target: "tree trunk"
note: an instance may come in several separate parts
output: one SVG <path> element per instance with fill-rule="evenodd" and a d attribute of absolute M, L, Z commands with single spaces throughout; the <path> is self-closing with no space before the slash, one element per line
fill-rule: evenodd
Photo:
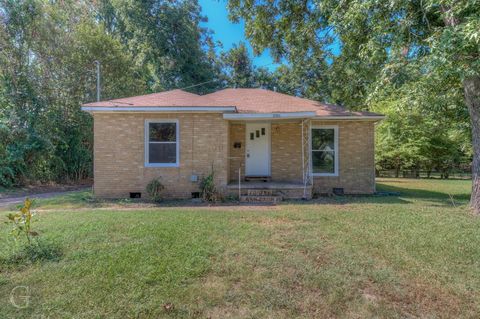
<path fill-rule="evenodd" d="M 470 205 L 475 214 L 480 215 L 480 75 L 470 77 L 464 80 L 464 86 L 465 100 L 469 110 L 471 120 L 472 132 L 473 160 L 472 165 L 472 191 Z"/>

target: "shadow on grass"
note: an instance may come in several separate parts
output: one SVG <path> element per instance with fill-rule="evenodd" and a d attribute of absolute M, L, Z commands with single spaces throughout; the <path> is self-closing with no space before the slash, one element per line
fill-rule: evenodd
<path fill-rule="evenodd" d="M 470 193 L 450 194 L 444 192 L 415 188 L 394 186 L 387 184 L 377 183 L 377 191 L 380 194 L 372 195 L 352 195 L 323 197 L 321 196 L 312 200 L 293 200 L 285 201 L 284 204 L 308 205 L 317 204 L 325 204 L 342 205 L 358 203 L 379 204 L 406 204 L 411 203 L 414 201 L 422 201 L 429 202 L 435 206 L 442 206 L 449 207 L 467 204 L 470 198 Z M 391 192 L 391 195 L 381 193 L 387 193 Z"/>
<path fill-rule="evenodd" d="M 444 191 L 425 189 L 429 186 L 417 187 L 412 187 L 411 181 L 395 180 L 395 187 L 390 183 L 377 182 L 377 191 L 382 192 L 387 192 L 398 193 L 398 195 L 362 195 L 323 197 L 316 198 L 312 200 L 286 200 L 279 205 L 287 205 L 291 204 L 306 205 L 327 204 L 342 205 L 356 203 L 387 204 L 407 204 L 413 201 L 425 201 L 430 202 L 435 205 L 445 206 L 462 205 L 467 203 L 470 197 L 470 193 L 458 193 L 450 195 Z M 121 207 L 126 209 L 135 208 L 157 208 L 180 207 L 190 208 L 203 207 L 223 207 L 260 206 L 271 206 L 267 204 L 241 203 L 231 197 L 223 202 L 210 203 L 202 201 L 198 199 L 191 199 L 177 200 L 173 199 L 160 201 L 160 203 L 156 203 L 142 199 L 96 199 L 90 191 L 80 191 L 46 199 L 35 199 L 34 208 L 61 209 L 84 208 L 116 208 Z M 432 188 L 436 186 L 432 184 Z"/>
<path fill-rule="evenodd" d="M 367 195 L 345 195 L 341 196 L 322 196 L 316 197 L 310 200 L 287 200 L 283 201 L 280 205 L 287 205 L 291 204 L 296 205 L 345 205 L 358 203 L 375 204 L 407 204 L 412 202 L 407 199 L 403 198 L 399 196 L 389 196 Z"/>
<path fill-rule="evenodd" d="M 394 186 L 381 183 L 377 183 L 377 191 L 399 192 L 401 197 L 405 197 L 426 200 L 445 200 L 450 201 L 452 196 L 453 200 L 461 201 L 467 201 L 471 198 L 469 193 L 454 194 L 450 194 L 443 192 L 414 188 L 410 188 Z"/>

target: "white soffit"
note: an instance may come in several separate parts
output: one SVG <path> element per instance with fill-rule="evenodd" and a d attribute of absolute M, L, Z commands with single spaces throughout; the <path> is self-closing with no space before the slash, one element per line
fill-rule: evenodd
<path fill-rule="evenodd" d="M 253 120 L 274 119 L 281 119 L 304 118 L 311 118 L 315 117 L 316 113 L 314 112 L 290 112 L 288 113 L 243 113 L 223 114 L 223 118 L 227 120 Z"/>

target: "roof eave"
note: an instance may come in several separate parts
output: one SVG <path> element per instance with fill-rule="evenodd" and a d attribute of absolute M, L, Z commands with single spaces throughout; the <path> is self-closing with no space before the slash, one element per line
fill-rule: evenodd
<path fill-rule="evenodd" d="M 378 121 L 382 120 L 386 118 L 386 116 L 382 115 L 348 115 L 346 116 L 317 116 L 313 119 L 316 120 L 353 120 L 357 121 L 359 120 L 368 121 Z"/>
<path fill-rule="evenodd" d="M 216 107 L 202 106 L 193 106 L 177 107 L 173 106 L 155 107 L 143 107 L 139 106 L 133 107 L 116 107 L 94 106 L 82 106 L 81 110 L 91 113 L 96 112 L 102 112 L 129 113 L 162 112 L 185 113 L 183 112 L 192 113 L 227 113 L 232 112 L 232 113 L 237 111 L 235 106 Z"/>
<path fill-rule="evenodd" d="M 227 120 L 255 120 L 276 119 L 292 119 L 307 118 L 311 118 L 315 117 L 316 113 L 314 112 L 276 112 L 274 113 L 245 113 L 223 114 L 223 118 Z"/>

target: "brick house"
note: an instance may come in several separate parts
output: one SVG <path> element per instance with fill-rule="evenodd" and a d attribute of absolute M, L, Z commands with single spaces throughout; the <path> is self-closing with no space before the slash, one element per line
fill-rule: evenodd
<path fill-rule="evenodd" d="M 382 115 L 369 112 L 351 112 L 341 107 L 317 102 L 262 89 L 226 89 L 202 96 L 178 90 L 120 99 L 84 104 L 81 109 L 92 114 L 94 119 L 94 194 L 99 197 L 117 198 L 142 195 L 146 197 L 145 190 L 147 183 L 156 177 L 165 185 L 164 195 L 171 198 L 188 198 L 199 195 L 199 179 L 214 170 L 217 188 L 224 194 L 267 194 L 268 190 L 287 198 L 309 198 L 315 193 L 342 192 L 346 194 L 369 194 L 375 192 L 374 137 L 375 122 L 383 119 Z"/>

